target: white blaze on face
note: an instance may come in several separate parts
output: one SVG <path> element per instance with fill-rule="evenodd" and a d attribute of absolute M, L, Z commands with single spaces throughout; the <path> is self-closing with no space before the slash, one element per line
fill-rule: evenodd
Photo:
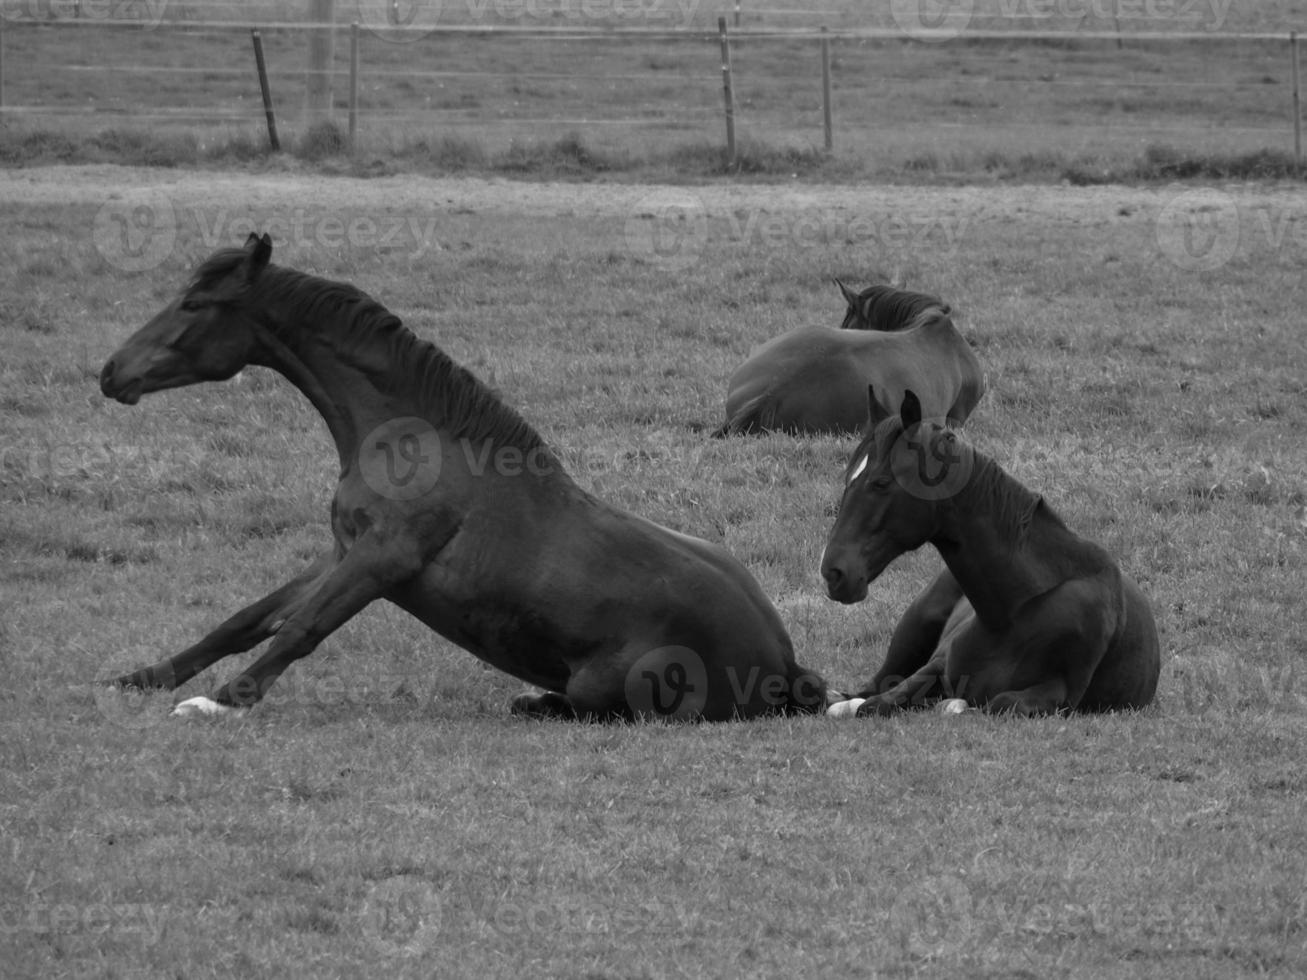
<path fill-rule="evenodd" d="M 868 462 L 868 456 L 864 455 L 852 469 L 845 483 L 850 484 L 856 480 L 865 470 Z"/>

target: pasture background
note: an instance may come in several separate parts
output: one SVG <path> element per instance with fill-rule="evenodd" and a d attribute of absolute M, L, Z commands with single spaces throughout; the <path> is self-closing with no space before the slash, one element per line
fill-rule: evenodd
<path fill-rule="evenodd" d="M 805 12 L 781 0 L 743 5 L 742 30 L 762 33 L 736 39 L 732 52 L 742 170 L 944 180 L 957 175 L 1098 182 L 1123 175 L 1184 173 L 1232 156 L 1266 153 L 1258 164 L 1279 169 L 1293 149 L 1289 31 L 1307 26 L 1302 1 L 1188 0 L 1113 3 L 976 0 L 966 31 L 949 43 L 918 43 L 897 33 L 891 4 L 833 3 Z M 441 28 L 485 28 L 484 33 L 437 33 L 399 44 L 376 31 L 378 4 L 338 2 L 334 94 L 341 126 L 348 93 L 348 20 L 362 20 L 360 153 L 338 165 L 365 174 L 392 171 L 638 172 L 646 179 L 720 171 L 724 133 L 716 16 L 731 10 L 690 0 L 489 2 L 418 0 L 419 24 Z M 13 0 L 5 36 L 5 131 L 0 134 L 0 158 L 13 162 L 104 159 L 156 164 L 265 157 L 266 136 L 247 27 L 262 25 L 283 144 L 309 156 L 330 155 L 331 144 L 311 138 L 303 110 L 308 34 L 284 25 L 305 20 L 306 3 L 92 2 L 75 22 L 68 3 Z M 849 35 L 832 40 L 835 152 L 823 154 L 819 47 L 811 32 L 823 24 Z M 987 39 L 986 30 L 1045 32 L 1036 39 Z M 144 18 L 150 29 L 113 28 L 104 22 L 123 16 Z M 1191 40 L 1157 39 L 1181 31 Z"/>
<path fill-rule="evenodd" d="M 1301 974 L 1307 961 L 1303 748 L 1304 348 L 1301 309 L 1307 206 L 1296 186 L 971 188 L 715 185 L 694 188 L 197 173 L 99 168 L 15 170 L 3 175 L 0 570 L 4 610 L 0 625 L 0 955 L 7 976 L 871 976 L 1210 977 Z M 1073 527 L 1105 544 L 1153 598 L 1165 662 L 1156 705 L 1136 715 L 1028 720 L 925 714 L 865 723 L 812 718 L 710 726 L 588 726 L 517 721 L 506 710 L 519 686 L 389 608 L 371 607 L 288 672 L 265 702 L 243 720 L 182 725 L 165 717 L 174 696 L 124 697 L 91 682 L 185 647 L 238 607 L 285 581 L 324 547 L 336 463 L 322 423 L 286 382 L 255 369 L 236 382 L 161 393 L 130 409 L 101 398 L 96 376 L 106 354 L 164 303 L 210 248 L 281 221 L 275 261 L 354 281 L 495 386 L 557 446 L 582 485 L 653 520 L 721 542 L 745 562 L 780 608 L 803 662 L 844 686 L 873 673 L 897 616 L 939 565 L 933 552 L 901 558 L 857 607 L 828 602 L 816 569 L 850 442 L 774 437 L 713 441 L 729 373 L 754 345 L 794 325 L 836 323 L 843 310 L 831 275 L 860 284 L 885 271 L 950 299 L 987 369 L 990 388 L 968 427 L 974 441 L 1051 501 Z M 155 268 L 130 274 L 104 234 L 104 213 L 164 196 L 176 217 L 176 239 Z M 434 237 L 394 249 L 333 234 L 338 221 L 434 218 Z M 1176 227 L 1236 248 L 1215 270 L 1176 246 Z M 202 694 L 238 668 L 229 660 L 183 689 Z"/>

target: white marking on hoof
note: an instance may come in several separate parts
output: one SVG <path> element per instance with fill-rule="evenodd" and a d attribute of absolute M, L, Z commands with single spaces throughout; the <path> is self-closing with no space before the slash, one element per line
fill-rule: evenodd
<path fill-rule="evenodd" d="M 964 699 L 956 698 L 940 700 L 935 707 L 936 712 L 943 714 L 958 714 L 963 713 L 969 710 L 969 705 Z"/>
<path fill-rule="evenodd" d="M 183 701 L 175 705 L 171 713 L 172 717 L 213 717 L 230 715 L 239 713 L 240 709 L 230 706 L 221 704 L 205 696 L 197 696 Z"/>
<path fill-rule="evenodd" d="M 862 698 L 853 698 L 831 705 L 826 711 L 827 716 L 835 718 L 846 718 L 855 717 L 857 710 L 866 700 Z"/>

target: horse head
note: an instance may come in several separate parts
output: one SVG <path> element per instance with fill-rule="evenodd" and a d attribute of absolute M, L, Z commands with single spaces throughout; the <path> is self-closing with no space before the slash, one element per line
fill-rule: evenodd
<path fill-rule="evenodd" d="M 272 246 L 270 236 L 250 235 L 243 249 L 228 249 L 215 254 L 201 266 L 186 289 L 131 337 L 107 361 L 99 377 L 102 393 L 126 404 L 135 404 L 143 394 L 205 381 L 227 380 L 248 364 L 257 342 L 254 321 L 241 311 L 241 300 L 269 263 Z"/>
<path fill-rule="evenodd" d="M 923 419 L 920 401 L 912 391 L 905 391 L 898 415 L 888 414 L 869 387 L 869 422 L 863 438 L 847 466 L 841 503 L 822 558 L 821 569 L 830 597 L 846 604 L 863 600 L 870 584 L 898 556 L 932 540 L 940 528 L 939 507 L 967 485 L 974 465 L 973 451 L 949 426 L 937 420 Z"/>

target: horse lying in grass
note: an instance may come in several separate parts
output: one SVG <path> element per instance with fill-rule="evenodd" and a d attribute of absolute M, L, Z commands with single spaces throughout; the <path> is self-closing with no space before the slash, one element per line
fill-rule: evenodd
<path fill-rule="evenodd" d="M 534 429 L 442 351 L 417 337 L 384 307 L 357 289 L 270 264 L 271 240 L 251 235 L 245 247 L 218 251 L 202 264 L 185 290 L 110 357 L 101 374 L 102 393 L 130 405 L 151 391 L 230 378 L 249 364 L 280 371 L 321 412 L 339 453 L 341 476 L 330 510 L 335 547 L 289 583 L 234 615 L 195 646 L 109 682 L 125 687 L 173 689 L 221 659 L 272 638 L 266 653 L 212 695 L 181 702 L 180 712 L 220 713 L 257 703 L 284 670 L 375 599 L 387 599 L 488 663 L 546 691 L 515 700 L 517 713 L 600 719 L 656 716 L 716 720 L 824 709 L 825 685 L 819 676 L 798 666 L 785 627 L 758 584 L 726 550 L 607 505 L 575 485 Z"/>
<path fill-rule="evenodd" d="M 976 355 L 955 327 L 945 307 L 928 305 L 900 330 L 801 328 L 781 335 L 757 348 L 729 379 L 725 421 L 714 433 L 715 437 L 775 430 L 798 434 L 859 432 L 867 422 L 866 393 L 870 384 L 890 411 L 909 388 L 917 392 L 930 415 L 961 423 L 970 415 L 984 391 L 983 371 Z"/>
<path fill-rule="evenodd" d="M 952 312 L 949 305 L 932 295 L 905 290 L 887 283 L 874 284 L 856 293 L 837 278 L 835 282 L 846 301 L 847 310 L 839 329 L 890 331 L 903 330 L 928 308 L 937 308 L 946 313 Z"/>
<path fill-rule="evenodd" d="M 944 424 L 924 418 L 918 398 L 908 391 L 896 416 L 887 416 L 876 397 L 869 397 L 872 429 L 851 458 L 840 508 L 820 565 L 831 598 L 848 604 L 862 600 L 873 582 L 896 556 L 931 542 L 947 567 L 911 605 L 893 633 L 884 665 L 853 703 L 859 716 L 884 714 L 949 697 L 988 711 L 1030 715 L 1071 709 L 1098 711 L 1144 707 L 1153 699 L 1159 674 L 1159 640 L 1149 603 L 1133 580 L 1121 572 L 1107 551 L 1071 532 L 1042 497 L 1025 488 Z"/>

